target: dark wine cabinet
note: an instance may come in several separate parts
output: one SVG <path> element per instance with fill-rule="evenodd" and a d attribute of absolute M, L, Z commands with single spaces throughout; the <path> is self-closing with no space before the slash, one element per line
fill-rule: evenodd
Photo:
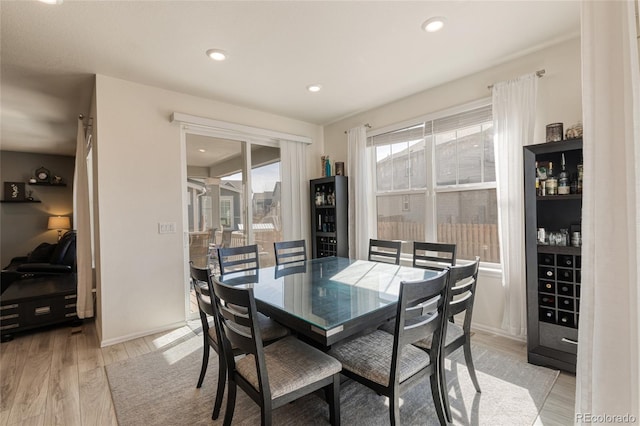
<path fill-rule="evenodd" d="M 311 224 L 312 258 L 335 256 L 342 257 L 349 257 L 348 236 L 348 179 L 344 176 L 333 176 L 311 180 L 310 184 L 311 210 Z"/>
<path fill-rule="evenodd" d="M 562 157 L 564 153 L 567 174 L 574 183 L 577 178 L 578 164 L 582 164 L 582 139 L 559 141 L 524 147 L 525 245 L 526 255 L 527 309 L 527 336 L 528 358 L 530 363 L 575 372 L 580 304 L 580 294 L 582 259 L 580 245 L 573 246 L 571 239 L 572 232 L 580 232 L 582 204 L 582 195 L 577 185 L 572 185 L 570 194 L 558 195 L 540 195 L 536 188 L 536 165 L 552 163 L 556 175 L 560 172 Z M 549 233 L 557 235 L 565 228 L 568 232 L 558 245 L 553 239 L 547 240 Z"/>

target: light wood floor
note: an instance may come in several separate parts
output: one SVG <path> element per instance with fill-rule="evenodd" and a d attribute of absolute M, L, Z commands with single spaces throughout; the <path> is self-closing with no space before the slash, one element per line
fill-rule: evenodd
<path fill-rule="evenodd" d="M 198 330 L 199 322 L 190 322 L 188 326 L 171 332 L 160 333 L 100 349 L 93 322 L 89 321 L 78 327 L 62 327 L 29 334 L 17 335 L 15 339 L 0 345 L 0 426 L 9 425 L 49 426 L 54 425 L 117 425 L 104 366 L 121 360 L 138 356 L 174 343 L 176 339 L 183 339 L 193 336 L 193 330 Z M 535 425 L 569 425 L 574 423 L 573 409 L 574 405 L 575 376 L 565 373 L 561 373 L 543 407 Z M 473 338 L 483 342 L 516 358 L 526 361 L 526 348 L 524 343 L 477 331 Z"/>

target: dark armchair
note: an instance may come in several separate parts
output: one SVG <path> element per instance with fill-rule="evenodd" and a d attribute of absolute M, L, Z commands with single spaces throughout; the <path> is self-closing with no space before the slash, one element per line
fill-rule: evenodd
<path fill-rule="evenodd" d="M 2 294 L 13 282 L 21 279 L 49 275 L 64 275 L 76 272 L 76 232 L 72 230 L 65 233 L 56 244 L 42 243 L 26 256 L 14 257 L 11 261 L 9 265 L 2 269 L 2 274 L 0 282 Z"/>

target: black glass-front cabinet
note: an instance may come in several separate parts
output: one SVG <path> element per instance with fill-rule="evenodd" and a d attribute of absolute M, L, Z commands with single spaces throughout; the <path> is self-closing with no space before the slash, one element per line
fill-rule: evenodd
<path fill-rule="evenodd" d="M 525 248 L 526 254 L 527 310 L 527 333 L 528 361 L 533 364 L 543 365 L 575 372 L 578 340 L 578 322 L 580 311 L 580 293 L 582 260 L 581 252 L 582 182 L 582 139 L 576 139 L 528 146 L 524 147 Z M 553 170 L 551 175 L 547 176 L 550 164 Z M 562 178 L 562 190 L 559 185 Z M 565 166 L 563 171 L 563 156 Z"/>
<path fill-rule="evenodd" d="M 310 181 L 311 212 L 311 234 L 312 258 L 335 256 L 342 257 L 349 257 L 348 240 L 348 180 L 346 176 L 331 176 L 323 178 L 315 179 Z"/>

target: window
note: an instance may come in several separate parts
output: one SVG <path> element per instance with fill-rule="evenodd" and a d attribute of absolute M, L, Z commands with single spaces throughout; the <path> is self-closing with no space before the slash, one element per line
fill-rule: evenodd
<path fill-rule="evenodd" d="M 478 254 L 483 262 L 499 263 L 495 166 L 491 104 L 459 113 L 424 121 L 413 125 L 370 137 L 368 141 L 370 148 L 375 150 L 375 172 L 378 239 L 404 240 L 402 251 L 408 254 L 412 252 L 413 241 L 437 241 L 457 244 L 458 259 L 472 259 Z"/>
<path fill-rule="evenodd" d="M 220 217 L 221 225 L 225 227 L 233 227 L 234 223 L 233 201 L 233 197 L 229 196 L 220 196 Z"/>

